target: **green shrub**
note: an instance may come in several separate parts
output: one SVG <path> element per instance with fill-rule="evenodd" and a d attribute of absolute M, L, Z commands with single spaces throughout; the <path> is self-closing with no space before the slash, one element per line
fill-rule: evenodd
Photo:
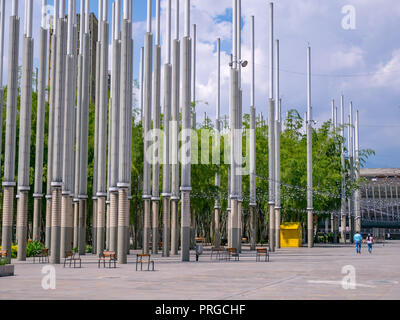
<path fill-rule="evenodd" d="M 85 252 L 88 253 L 92 253 L 92 246 L 90 245 L 86 245 L 86 249 Z"/>
<path fill-rule="evenodd" d="M 29 257 L 33 257 L 40 253 L 43 248 L 45 247 L 44 244 L 43 244 L 38 241 L 29 241 L 26 248 L 26 256 Z"/>
<path fill-rule="evenodd" d="M 8 259 L 5 258 L 1 258 L 0 261 L 0 266 L 3 266 L 8 264 Z"/>

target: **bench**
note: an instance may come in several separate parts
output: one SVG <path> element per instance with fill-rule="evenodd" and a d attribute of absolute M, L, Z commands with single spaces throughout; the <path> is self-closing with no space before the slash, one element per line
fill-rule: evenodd
<path fill-rule="evenodd" d="M 221 255 L 222 255 L 224 259 L 226 252 L 226 251 L 224 247 L 212 247 L 211 252 L 211 261 L 214 253 L 215 253 L 217 259 L 220 259 Z"/>
<path fill-rule="evenodd" d="M 151 255 L 149 254 L 137 254 L 136 263 L 136 271 L 138 271 L 138 265 L 140 262 L 141 268 L 141 272 L 143 269 L 143 263 L 146 263 L 148 266 L 148 271 L 150 271 L 150 263 L 152 266 L 152 271 L 154 271 L 154 261 L 151 260 Z"/>
<path fill-rule="evenodd" d="M 235 261 L 239 261 L 239 253 L 238 253 L 236 248 L 227 248 L 228 261 L 229 260 L 230 262 L 231 257 L 234 257 L 235 259 Z"/>
<path fill-rule="evenodd" d="M 256 261 L 261 261 L 261 257 L 264 256 L 265 256 L 265 262 L 269 261 L 269 253 L 267 248 L 257 248 L 256 251 L 257 251 L 256 256 Z"/>
<path fill-rule="evenodd" d="M 39 263 L 45 263 L 47 259 L 47 263 L 49 263 L 49 249 L 45 248 L 43 248 L 38 254 L 34 255 L 33 259 L 33 263 L 35 263 L 35 258 L 37 258 L 39 259 Z"/>
<path fill-rule="evenodd" d="M 7 250 L 1 250 L 0 253 L 0 258 L 6 258 L 7 256 Z"/>
<path fill-rule="evenodd" d="M 76 268 L 76 262 L 79 261 L 79 266 L 81 269 L 81 259 L 78 255 L 78 257 L 75 257 L 75 253 L 71 251 L 66 251 L 64 261 L 64 267 L 65 269 L 66 262 L 69 261 L 69 267 L 73 266 L 72 265 L 72 261 L 74 264 L 74 268 Z"/>
<path fill-rule="evenodd" d="M 163 245 L 161 241 L 158 243 L 158 249 L 161 250 L 162 250 L 162 247 Z M 152 242 L 149 242 L 149 250 L 152 250 Z"/>
<path fill-rule="evenodd" d="M 106 261 L 110 262 L 109 263 L 109 268 L 111 268 L 111 263 L 114 262 L 114 268 L 116 268 L 116 255 L 114 251 L 103 251 L 103 253 L 99 255 L 98 266 L 98 268 L 100 268 L 100 264 L 102 260 L 104 264 L 104 269 L 106 266 Z"/>

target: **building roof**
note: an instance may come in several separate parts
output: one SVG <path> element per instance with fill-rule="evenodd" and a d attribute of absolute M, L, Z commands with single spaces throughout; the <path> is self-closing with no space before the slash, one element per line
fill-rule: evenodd
<path fill-rule="evenodd" d="M 360 168 L 360 173 L 361 177 L 400 177 L 400 168 L 362 168 L 361 170 Z"/>

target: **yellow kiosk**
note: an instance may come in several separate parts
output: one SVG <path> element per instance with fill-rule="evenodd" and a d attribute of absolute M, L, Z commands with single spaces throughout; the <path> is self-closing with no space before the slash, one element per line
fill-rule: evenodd
<path fill-rule="evenodd" d="M 281 243 L 281 248 L 285 248 L 302 247 L 302 228 L 301 223 L 295 222 L 296 223 L 291 222 L 281 223 L 280 239 Z"/>

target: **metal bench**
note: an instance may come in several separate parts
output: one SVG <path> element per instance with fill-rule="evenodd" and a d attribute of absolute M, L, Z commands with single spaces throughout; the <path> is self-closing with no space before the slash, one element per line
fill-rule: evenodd
<path fill-rule="evenodd" d="M 64 261 L 64 267 L 65 269 L 66 262 L 69 261 L 69 267 L 73 266 L 72 265 L 72 261 L 74 264 L 74 268 L 76 268 L 76 262 L 79 261 L 79 268 L 81 268 L 81 259 L 78 255 L 78 257 L 75 257 L 75 253 L 71 251 L 66 251 Z"/>
<path fill-rule="evenodd" d="M 152 271 L 154 271 L 154 261 L 151 260 L 151 255 L 149 254 L 137 254 L 136 263 L 136 271 L 138 271 L 138 265 L 140 262 L 141 268 L 141 272 L 143 269 L 143 263 L 146 263 L 148 266 L 148 271 L 150 271 L 150 263 L 152 266 Z"/>
<path fill-rule="evenodd" d="M 215 253 L 216 259 L 221 259 L 221 254 L 223 259 L 224 257 L 225 259 L 226 251 L 224 247 L 212 247 L 211 252 L 211 261 L 213 257 L 213 253 L 214 255 Z"/>
<path fill-rule="evenodd" d="M 109 262 L 109 268 L 111 268 L 111 265 L 113 261 L 114 263 L 114 268 L 116 268 L 116 255 L 114 251 L 103 251 L 103 253 L 99 255 L 98 266 L 98 268 L 100 268 L 100 264 L 103 260 L 104 266 L 105 269 L 106 265 L 106 261 Z"/>
<path fill-rule="evenodd" d="M 267 248 L 257 248 L 256 251 L 257 251 L 256 256 L 256 261 L 261 261 L 261 257 L 264 256 L 265 256 L 265 262 L 269 261 L 269 252 Z"/>
<path fill-rule="evenodd" d="M 231 257 L 234 257 L 235 259 L 235 261 L 239 261 L 239 253 L 238 253 L 236 248 L 227 248 L 227 258 L 230 262 Z"/>

